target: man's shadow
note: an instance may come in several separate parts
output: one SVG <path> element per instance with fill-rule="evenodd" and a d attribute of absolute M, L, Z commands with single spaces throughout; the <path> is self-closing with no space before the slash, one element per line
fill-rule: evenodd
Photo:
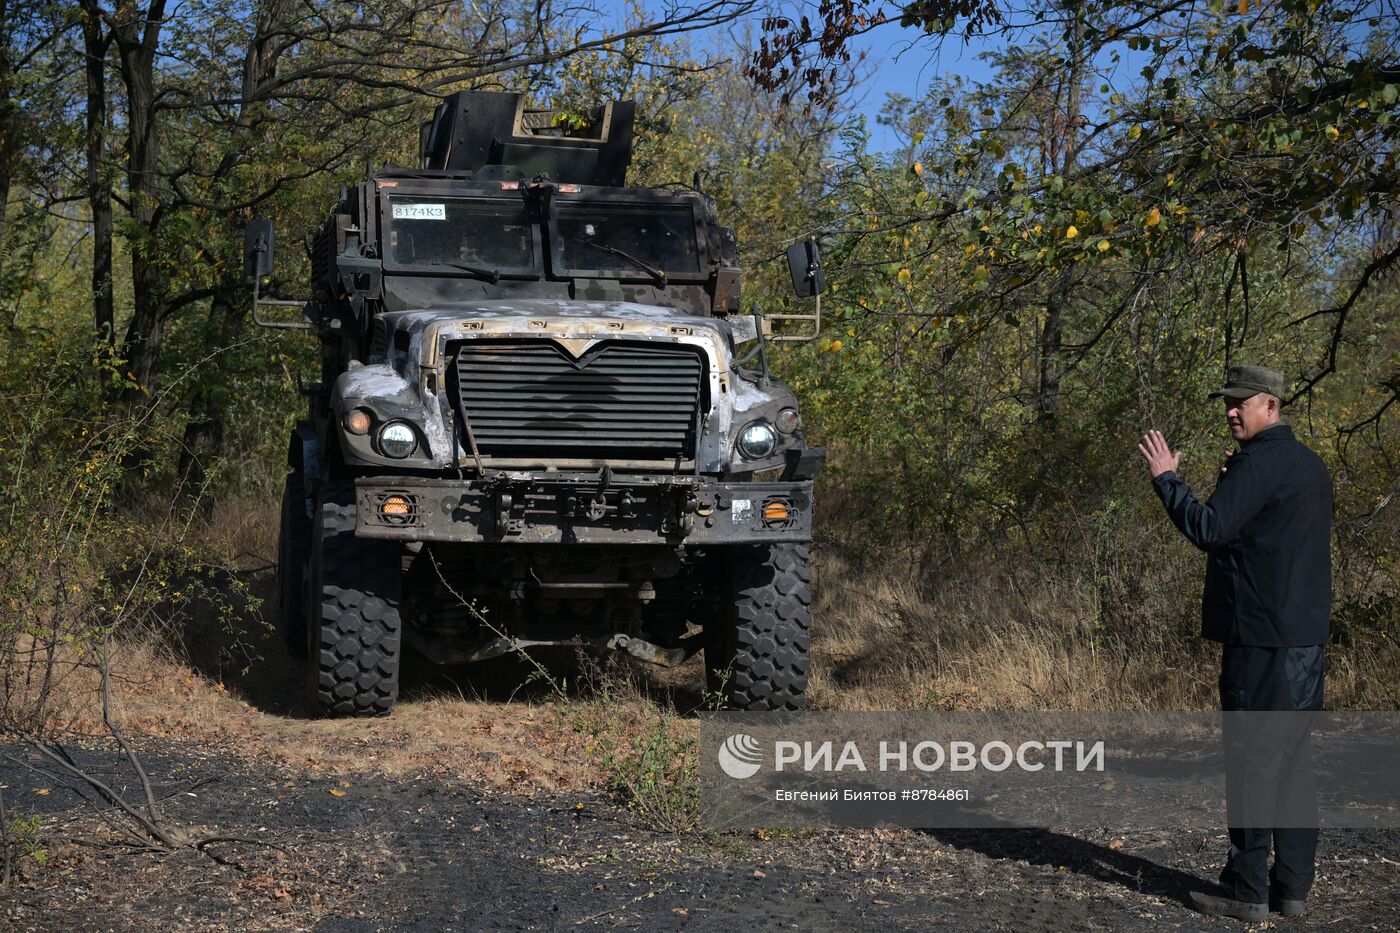
<path fill-rule="evenodd" d="M 1191 890 L 1213 890 L 1214 885 L 1190 873 L 1158 864 L 1146 858 L 1075 837 L 1044 829 L 1007 828 L 1003 829 L 925 829 L 917 830 L 946 845 L 983 854 L 989 858 L 1023 860 L 1033 865 L 1064 869 L 1106 884 L 1115 884 L 1135 893 L 1155 896 L 1184 903 Z"/>

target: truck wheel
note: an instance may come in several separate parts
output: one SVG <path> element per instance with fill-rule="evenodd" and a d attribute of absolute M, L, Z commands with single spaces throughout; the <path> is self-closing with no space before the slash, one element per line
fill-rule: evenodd
<path fill-rule="evenodd" d="M 719 693 L 728 709 L 756 711 L 803 710 L 809 669 L 811 613 L 811 578 L 808 547 L 796 544 L 780 544 L 771 546 L 737 547 L 726 554 L 725 578 L 727 585 L 728 617 L 709 638 L 705 646 L 708 688 Z"/>
<path fill-rule="evenodd" d="M 400 651 L 400 549 L 397 543 L 357 538 L 354 533 L 356 512 L 353 483 L 337 483 L 324 486 L 313 526 L 310 568 L 310 597 L 308 634 L 307 691 L 308 711 L 313 715 L 386 715 L 397 699 Z"/>
<path fill-rule="evenodd" d="M 286 650 L 294 658 L 306 658 L 308 644 L 306 625 L 304 582 L 306 564 L 312 533 L 312 523 L 306 512 L 302 478 L 298 472 L 287 475 L 282 499 L 277 568 L 279 602 L 277 628 Z"/>

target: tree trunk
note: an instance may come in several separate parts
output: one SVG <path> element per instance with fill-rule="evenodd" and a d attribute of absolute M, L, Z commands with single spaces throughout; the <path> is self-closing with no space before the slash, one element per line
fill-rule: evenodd
<path fill-rule="evenodd" d="M 1039 343 L 1039 362 L 1038 385 L 1036 396 L 1036 417 L 1038 421 L 1053 421 L 1056 416 L 1061 376 L 1062 332 L 1063 305 L 1057 288 L 1047 297 L 1044 322 Z M 1058 276 L 1060 286 L 1067 285 L 1068 273 Z"/>
<path fill-rule="evenodd" d="M 0 167 L 0 288 L 3 288 L 4 259 L 5 253 L 4 245 L 7 232 L 6 219 L 8 200 L 12 177 L 8 167 L 9 163 L 7 159 Z"/>
<path fill-rule="evenodd" d="M 126 90 L 128 159 L 127 176 L 131 216 L 139 235 L 131 239 L 134 310 L 123 341 L 122 353 L 133 381 L 122 391 L 122 402 L 136 406 L 151 395 L 157 375 L 169 287 L 160 261 L 158 228 L 161 216 L 157 174 L 156 96 L 154 65 L 165 5 L 164 0 L 153 0 L 144 15 L 137 7 L 127 2 L 119 5 L 111 34 L 118 47 L 121 71 Z"/>
<path fill-rule="evenodd" d="M 4 0 L 0 0 L 0 289 L 3 288 L 4 261 L 7 230 L 6 220 L 9 193 L 11 188 L 13 159 L 17 152 L 18 123 L 19 109 L 11 97 L 13 68 L 9 52 L 9 3 Z"/>
<path fill-rule="evenodd" d="M 1058 276 L 1046 299 L 1044 321 L 1038 346 L 1039 366 L 1036 396 L 1036 421 L 1053 422 L 1058 408 L 1061 376 L 1063 371 L 1063 319 L 1065 298 L 1071 285 L 1072 272 L 1067 269 Z M 1052 121 L 1052 132 L 1062 126 L 1062 135 L 1053 149 L 1059 152 L 1054 169 L 1060 177 L 1066 177 L 1075 166 L 1077 145 L 1077 129 L 1081 120 L 1080 109 L 1081 86 L 1083 81 L 1084 28 L 1082 12 L 1076 8 L 1069 10 L 1076 18 L 1067 57 L 1069 65 L 1066 75 L 1066 100 L 1062 124 L 1057 120 Z"/>
<path fill-rule="evenodd" d="M 210 468 L 222 453 L 225 429 L 226 402 L 231 390 L 220 367 L 211 367 L 208 373 L 197 379 L 187 407 L 188 415 L 177 469 L 186 495 L 197 495 L 200 509 L 207 516 L 212 512 L 214 499 L 206 487 Z M 236 280 L 226 282 L 212 300 L 205 335 L 205 346 L 216 351 L 234 345 L 245 323 L 248 306 L 242 299 L 242 285 Z"/>
<path fill-rule="evenodd" d="M 112 183 L 106 168 L 107 99 L 106 90 L 106 54 L 111 39 L 105 34 L 98 0 L 83 0 L 83 25 L 86 95 L 86 134 L 85 139 L 86 183 L 93 233 L 93 259 L 91 283 L 95 332 L 109 347 L 115 344 L 114 297 L 112 280 L 113 238 Z"/>

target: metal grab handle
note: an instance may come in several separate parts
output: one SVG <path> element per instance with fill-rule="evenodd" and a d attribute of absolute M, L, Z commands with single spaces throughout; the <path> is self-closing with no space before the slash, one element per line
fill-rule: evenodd
<path fill-rule="evenodd" d="M 793 321 L 812 322 L 812 329 L 810 334 L 769 334 L 768 339 L 777 342 L 810 342 L 818 338 L 821 330 L 821 299 L 819 293 L 814 296 L 815 304 L 815 312 L 811 314 L 772 314 L 764 315 L 769 322 L 784 321 Z"/>
<path fill-rule="evenodd" d="M 252 315 L 254 322 L 259 326 L 270 329 L 313 329 L 314 325 L 308 321 L 294 322 L 284 322 L 265 320 L 259 316 L 260 305 L 298 307 L 304 309 L 309 302 L 294 300 L 260 299 L 260 282 L 255 279 L 253 285 L 253 292 Z"/>

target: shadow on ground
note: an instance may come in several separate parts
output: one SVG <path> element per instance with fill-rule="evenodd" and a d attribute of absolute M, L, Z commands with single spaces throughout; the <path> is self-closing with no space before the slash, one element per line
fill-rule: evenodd
<path fill-rule="evenodd" d="M 260 567 L 242 571 L 211 569 L 182 579 L 178 591 L 195 595 L 162 607 L 160 633 L 165 645 L 200 674 L 217 682 L 261 712 L 282 717 L 305 717 L 304 661 L 289 656 L 277 631 L 277 593 L 275 569 Z M 406 647 L 401 670 L 401 704 L 444 697 L 490 703 L 541 702 L 555 696 L 577 698 L 593 696 L 603 688 L 632 690 L 664 709 L 684 715 L 692 715 L 704 704 L 702 664 L 697 656 L 674 670 L 615 656 L 582 655 L 569 649 L 542 650 L 529 658 L 506 656 L 470 665 L 437 666 Z"/>
<path fill-rule="evenodd" d="M 1214 886 L 1189 873 L 1161 865 L 1146 858 L 1083 839 L 1048 830 L 1027 829 L 929 829 L 918 831 L 946 845 L 996 859 L 1022 860 L 1031 865 L 1071 872 L 1100 883 L 1116 885 L 1136 894 L 1144 894 L 1184 903 L 1190 891 L 1213 890 Z"/>

